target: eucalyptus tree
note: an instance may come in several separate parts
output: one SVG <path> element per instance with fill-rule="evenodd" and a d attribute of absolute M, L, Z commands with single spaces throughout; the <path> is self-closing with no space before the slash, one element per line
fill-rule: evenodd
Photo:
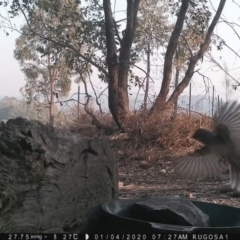
<path fill-rule="evenodd" d="M 128 96 L 129 76 L 129 72 L 131 68 L 136 62 L 136 54 L 132 47 L 135 35 L 137 24 L 137 19 L 140 0 L 128 0 L 126 7 L 126 15 L 125 24 L 121 25 L 124 21 L 118 22 L 114 19 L 111 3 L 111 0 L 104 0 L 101 2 L 94 0 L 77 1 L 69 0 L 68 4 L 62 0 L 51 1 L 47 0 L 11 0 L 6 2 L 7 6 L 10 6 L 9 14 L 14 17 L 21 13 L 24 16 L 31 33 L 37 36 L 43 41 L 49 41 L 63 48 L 67 48 L 76 54 L 77 58 L 89 63 L 99 70 L 99 77 L 108 83 L 108 101 L 109 107 L 114 119 L 120 128 L 124 120 L 129 111 L 129 100 Z M 151 110 L 157 109 L 157 106 L 163 102 L 167 102 L 174 103 L 178 97 L 187 86 L 193 76 L 196 64 L 203 56 L 210 46 L 212 34 L 224 7 L 226 0 L 220 0 L 217 11 L 210 24 L 206 24 L 205 19 L 209 21 L 209 11 L 205 8 L 207 4 L 207 0 L 201 0 L 197 1 L 189 0 L 184 0 L 180 1 L 169 1 L 171 11 L 178 16 L 173 30 L 169 39 L 164 60 L 163 77 L 161 89 L 155 102 Z M 173 93 L 168 97 L 169 90 L 172 79 L 173 60 L 183 28 L 184 22 L 188 16 L 192 17 L 190 22 L 195 22 L 203 27 L 204 39 L 198 48 L 196 52 L 189 47 L 189 57 L 187 63 L 187 69 L 183 78 L 179 83 Z M 42 31 L 31 26 L 36 13 L 35 8 L 41 8 L 44 13 L 53 17 L 59 17 L 60 21 L 54 24 L 50 21 L 44 22 Z M 76 5 L 80 6 L 78 12 L 74 12 L 72 8 Z M 120 26 L 125 27 L 124 31 L 120 31 Z M 75 62 L 70 58 L 69 63 Z M 84 45 L 85 51 L 81 51 Z M 71 33 L 75 36 L 70 38 Z M 203 15 L 199 15 L 202 11 Z"/>
<path fill-rule="evenodd" d="M 190 6 L 186 15 L 182 32 L 179 37 L 179 41 L 173 58 L 173 67 L 175 71 L 174 88 L 176 90 L 179 84 L 180 77 L 184 77 L 184 75 L 187 70 L 190 57 L 191 59 L 191 54 L 196 54 L 198 50 L 200 45 L 203 43 L 211 15 L 209 8 L 204 0 L 198 7 L 194 2 L 190 2 Z M 207 50 L 207 51 L 211 51 L 211 44 Z M 175 106 L 177 106 L 177 97 L 175 101 Z M 176 4 L 171 7 L 176 7 Z M 196 65 L 200 63 L 197 61 Z"/>
<path fill-rule="evenodd" d="M 103 4 L 95 0 L 83 1 L 77 1 L 69 0 L 68 3 L 62 0 L 51 1 L 47 0 L 36 0 L 24 1 L 18 0 L 12 0 L 5 3 L 10 8 L 9 13 L 12 18 L 21 14 L 23 15 L 29 28 L 33 34 L 37 36 L 43 41 L 50 41 L 60 47 L 67 48 L 74 52 L 79 59 L 89 63 L 99 71 L 99 78 L 108 83 L 108 102 L 109 108 L 115 120 L 119 127 L 123 122 L 126 115 L 129 111 L 128 86 L 128 74 L 132 61 L 130 61 L 131 55 L 131 48 L 135 33 L 138 9 L 140 0 L 131 0 L 127 1 L 127 6 L 125 30 L 120 32 L 120 23 L 117 23 L 114 19 L 110 0 L 103 0 Z M 32 27 L 36 15 L 35 8 L 40 8 L 43 13 L 53 18 L 57 16 L 60 20 L 57 24 L 50 21 L 40 21 L 42 28 L 39 29 Z M 75 5 L 79 5 L 79 12 L 73 11 Z M 74 38 L 69 37 L 73 31 Z M 84 46 L 84 54 L 81 50 Z M 74 61 L 70 59 L 70 64 Z"/>
<path fill-rule="evenodd" d="M 179 9 L 177 12 L 177 20 L 171 36 L 169 40 L 164 60 L 163 77 L 161 88 L 152 108 L 152 112 L 162 105 L 162 103 L 168 102 L 170 104 L 174 104 L 179 96 L 188 85 L 195 71 L 195 67 L 200 59 L 202 59 L 205 52 L 209 49 L 215 26 L 216 26 L 221 15 L 226 2 L 226 0 L 220 0 L 219 3 L 218 8 L 210 24 L 207 23 L 210 21 L 211 13 L 207 7 L 207 0 L 202 0 L 197 2 L 192 0 L 183 0 L 179 10 L 180 3 L 178 2 L 172 3 L 173 7 L 173 14 L 175 9 Z M 184 76 L 175 89 L 168 98 L 170 84 L 172 80 L 172 75 L 173 61 L 176 50 L 179 44 L 181 33 L 185 41 L 189 53 L 188 57 L 186 69 Z M 193 31 L 195 26 L 196 30 L 196 34 L 193 35 L 193 39 L 191 40 L 191 34 L 189 34 L 185 36 L 183 30 L 184 23 L 186 20 L 187 30 L 190 29 Z M 201 38 L 204 34 L 203 40 L 198 48 L 195 44 L 199 41 L 194 42 L 194 35 L 197 36 L 199 34 Z M 193 45 L 191 49 L 190 40 L 192 41 Z M 186 36 L 188 36 L 190 39 L 187 39 Z"/>
<path fill-rule="evenodd" d="M 59 9 L 59 14 L 54 16 L 44 9 L 45 5 L 38 4 L 32 13 L 31 21 L 20 29 L 21 34 L 19 38 L 16 39 L 16 47 L 14 51 L 14 56 L 18 61 L 25 76 L 26 84 L 21 90 L 21 92 L 27 101 L 29 102 L 34 100 L 40 104 L 45 104 L 49 109 L 49 121 L 50 125 L 54 125 L 54 110 L 56 110 L 55 101 L 59 101 L 63 97 L 67 96 L 70 90 L 71 84 L 71 78 L 74 73 L 73 66 L 76 60 L 75 57 L 69 49 L 58 45 L 51 41 L 43 39 L 31 31 L 36 31 L 50 35 L 53 33 L 46 28 L 47 24 L 52 27 L 57 26 L 62 20 L 64 11 L 63 10 L 63 4 L 61 9 Z M 76 28 L 62 29 L 62 34 L 66 34 L 69 40 L 74 40 L 72 37 Z M 78 5 L 70 6 L 72 11 L 78 12 Z M 65 7 L 68 6 L 67 0 L 66 3 Z"/>
<path fill-rule="evenodd" d="M 23 34 L 18 38 L 16 40 L 16 46 L 14 52 L 14 56 L 18 61 L 24 74 L 26 82 L 25 86 L 21 88 L 21 92 L 27 102 L 35 101 L 39 104 L 44 105 L 49 108 L 49 122 L 52 126 L 54 122 L 55 99 L 60 100 L 62 97 L 67 96 L 71 86 L 71 79 L 72 71 L 65 63 L 65 56 L 66 49 L 62 49 L 61 51 L 52 48 L 51 43 L 44 43 L 45 47 L 48 48 L 48 53 L 43 55 L 38 52 L 38 48 L 42 48 L 39 45 L 39 39 L 35 36 L 29 34 L 29 30 L 26 25 L 21 29 Z"/>

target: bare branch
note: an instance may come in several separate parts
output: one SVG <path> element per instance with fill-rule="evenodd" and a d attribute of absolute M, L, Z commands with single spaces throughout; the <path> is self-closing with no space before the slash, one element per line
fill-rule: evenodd
<path fill-rule="evenodd" d="M 240 55 L 233 49 L 228 45 L 226 43 L 220 36 L 214 34 L 214 36 L 215 36 L 222 41 L 223 44 L 229 49 L 238 57 L 240 58 Z"/>
<path fill-rule="evenodd" d="M 240 25 L 234 22 L 230 22 L 226 20 L 225 21 L 222 17 L 221 19 L 222 19 L 224 20 L 217 22 L 220 23 L 225 23 L 232 28 L 237 35 L 239 35 L 236 31 L 233 26 L 236 25 L 238 27 L 240 27 Z"/>
<path fill-rule="evenodd" d="M 208 56 L 212 62 L 216 64 L 222 71 L 234 81 L 239 85 L 240 85 L 240 82 L 237 80 L 231 75 L 230 75 L 228 71 L 227 72 L 225 68 L 221 66 L 221 64 L 216 61 L 210 53 L 208 53 Z"/>
<path fill-rule="evenodd" d="M 133 109 L 135 109 L 136 104 L 139 93 L 141 89 L 140 86 L 136 95 L 135 102 L 134 100 L 134 105 Z M 146 77 L 144 80 L 145 82 Z"/>
<path fill-rule="evenodd" d="M 213 87 L 213 85 L 211 79 L 207 76 L 200 72 L 199 71 L 199 70 L 194 71 L 199 74 L 201 76 L 202 76 L 206 91 L 207 92 L 209 92 L 209 81 Z M 208 82 L 208 86 L 205 80 L 206 78 Z"/>
<path fill-rule="evenodd" d="M 236 1 L 232 0 L 234 4 L 235 3 L 240 9 L 240 6 Z"/>
<path fill-rule="evenodd" d="M 87 83 L 82 74 L 82 73 L 78 67 L 77 66 L 77 70 L 81 77 L 82 81 L 84 84 L 85 92 L 87 99 L 85 104 L 84 105 L 84 109 L 89 116 L 93 119 L 94 124 L 98 129 L 102 129 L 106 131 L 104 132 L 111 132 L 114 130 L 110 127 L 106 126 L 103 124 L 101 124 L 95 115 L 92 111 L 93 110 L 89 109 L 89 105 L 91 97 L 92 96 L 88 93 L 87 84 Z"/>
<path fill-rule="evenodd" d="M 147 75 L 147 72 L 145 70 L 138 66 L 134 64 L 132 65 L 137 68 L 143 72 Z M 154 79 L 150 76 L 149 76 L 153 83 L 154 83 Z"/>
<path fill-rule="evenodd" d="M 96 100 L 96 102 L 99 108 L 101 114 L 103 114 L 102 107 L 101 108 L 101 103 L 99 101 L 99 95 L 98 97 L 95 89 L 91 80 L 90 75 L 88 75 L 90 84 L 93 90 Z"/>

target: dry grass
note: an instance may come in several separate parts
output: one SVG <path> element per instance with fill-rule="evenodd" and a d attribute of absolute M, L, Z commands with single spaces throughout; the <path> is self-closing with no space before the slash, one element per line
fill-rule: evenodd
<path fill-rule="evenodd" d="M 181 112 L 175 115 L 171 108 L 166 110 L 160 113 L 156 113 L 149 117 L 142 114 L 138 113 L 129 117 L 126 123 L 126 125 L 128 128 L 131 139 L 135 140 L 138 144 L 134 143 L 140 147 L 149 145 L 153 147 L 156 146 L 162 150 L 194 146 L 194 142 L 191 138 L 194 131 L 198 128 L 204 128 L 209 129 L 212 119 L 206 116 L 193 113 L 189 114 L 185 112 Z"/>
<path fill-rule="evenodd" d="M 119 156 L 120 158 L 128 159 L 147 160 L 162 157 L 162 153 L 180 153 L 182 149 L 191 149 L 198 145 L 191 137 L 194 131 L 199 128 L 209 128 L 211 124 L 212 118 L 192 112 L 189 116 L 189 113 L 180 109 L 176 115 L 172 108 L 166 108 L 149 116 L 140 111 L 129 114 L 126 119 L 125 126 L 126 134 L 115 133 L 110 139 L 113 148 Z M 68 117 L 64 123 L 69 129 L 91 137 L 104 133 L 91 124 L 92 119 L 84 110 L 80 111 L 80 117 L 78 121 L 77 116 L 77 108 L 72 108 L 69 112 Z M 94 114 L 100 122 L 106 126 L 112 127 L 116 126 L 110 114 L 101 114 L 95 111 Z"/>
<path fill-rule="evenodd" d="M 201 180 L 180 179 L 174 172 L 174 163 L 180 155 L 184 155 L 188 152 L 200 145 L 191 138 L 194 131 L 200 127 L 208 129 L 211 125 L 212 119 L 208 117 L 192 112 L 190 116 L 187 112 L 180 112 L 174 116 L 172 109 L 165 109 L 165 110 L 151 116 L 146 116 L 142 113 L 131 114 L 127 119 L 126 124 L 128 132 L 128 138 L 111 140 L 112 147 L 119 159 L 119 190 L 120 198 L 137 198 L 145 196 L 177 195 L 181 197 L 214 203 L 230 205 L 239 207 L 239 199 L 234 199 L 230 195 L 220 192 L 218 188 L 225 185 L 229 179 L 229 173 L 224 173 L 218 177 Z"/>
<path fill-rule="evenodd" d="M 209 129 L 212 121 L 209 117 L 195 113 L 188 114 L 188 112 L 180 112 L 175 115 L 173 109 L 168 108 L 158 113 L 148 116 L 140 112 L 135 113 L 128 116 L 125 124 L 129 139 L 126 141 L 115 141 L 114 145 L 118 151 L 124 150 L 124 156 L 119 156 L 122 158 L 145 160 L 152 160 L 153 161 L 167 155 L 181 155 L 181 152 L 188 151 L 194 147 L 198 146 L 198 143 L 191 138 L 194 131 L 199 128 L 204 128 Z"/>
<path fill-rule="evenodd" d="M 170 109 L 169 111 L 165 111 L 157 115 L 152 116 L 147 119 L 142 118 L 138 120 L 137 124 L 140 129 L 141 134 L 138 135 L 137 139 L 140 143 L 145 145 L 149 143 L 154 146 L 155 145 L 164 149 L 177 148 L 184 147 L 188 147 L 192 145 L 194 141 L 191 138 L 194 131 L 198 128 L 209 128 L 211 123 L 211 119 L 206 116 L 203 116 L 194 114 L 190 115 L 184 112 L 174 115 Z M 135 121 L 138 119 L 137 117 Z"/>
<path fill-rule="evenodd" d="M 204 128 L 209 129 L 213 120 L 206 116 L 193 112 L 189 113 L 180 109 L 175 115 L 173 109 L 167 108 L 149 116 L 140 111 L 131 113 L 126 119 L 125 126 L 126 133 L 117 132 L 113 135 L 107 137 L 109 140 L 111 147 L 118 159 L 119 175 L 119 190 L 120 198 L 138 198 L 142 196 L 177 195 L 183 197 L 197 200 L 234 206 L 239 206 L 239 201 L 232 198 L 229 195 L 221 193 L 217 190 L 219 186 L 226 184 L 229 178 L 229 174 L 225 173 L 220 177 L 203 180 L 196 180 L 180 179 L 174 174 L 173 167 L 174 163 L 180 155 L 184 155 L 198 146 L 198 143 L 191 138 L 194 131 L 199 128 Z M 101 130 L 97 129 L 91 122 L 91 117 L 87 116 L 83 111 L 80 117 L 80 121 L 77 121 L 77 111 L 73 109 L 71 118 L 67 119 L 71 130 L 73 129 L 82 135 L 86 135 L 92 137 L 105 134 Z M 101 123 L 110 127 L 115 126 L 110 114 L 101 115 L 95 111 L 95 115 Z"/>

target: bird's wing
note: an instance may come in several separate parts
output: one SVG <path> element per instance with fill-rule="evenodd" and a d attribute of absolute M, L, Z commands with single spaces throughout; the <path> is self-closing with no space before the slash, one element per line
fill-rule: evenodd
<path fill-rule="evenodd" d="M 177 162 L 174 167 L 175 167 L 175 173 L 181 177 L 188 178 L 199 179 L 197 178 L 201 179 L 209 177 L 217 176 L 228 169 L 229 165 L 227 161 L 225 161 L 218 156 L 212 153 L 208 147 L 204 146 L 187 155 L 182 157 Z"/>
<path fill-rule="evenodd" d="M 221 106 L 218 109 L 215 113 L 213 120 L 213 129 L 215 129 L 218 124 L 222 124 L 226 126 L 230 132 L 230 136 L 236 146 L 240 147 L 240 104 L 236 101 L 232 101 L 234 102 L 227 102 L 225 103 Z"/>

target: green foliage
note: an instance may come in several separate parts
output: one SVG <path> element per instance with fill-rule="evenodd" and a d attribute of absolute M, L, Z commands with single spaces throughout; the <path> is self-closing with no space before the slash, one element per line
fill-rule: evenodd
<path fill-rule="evenodd" d="M 146 61 L 146 56 L 148 53 L 148 43 L 150 46 L 151 64 L 159 59 L 159 50 L 165 49 L 167 45 L 170 35 L 172 28 L 172 24 L 170 24 L 168 17 L 168 6 L 161 1 L 155 0 L 141 0 L 138 17 L 138 23 L 137 27 L 134 41 L 134 45 L 131 52 L 131 62 L 132 66 L 141 60 Z M 136 86 L 143 87 L 143 80 L 134 74 L 131 68 L 129 73 L 130 77 L 130 84 Z"/>
<path fill-rule="evenodd" d="M 180 37 L 176 53 L 174 59 L 174 64 L 179 67 L 181 71 L 185 71 L 188 65 L 188 61 L 191 56 L 190 49 L 193 55 L 199 50 L 200 44 L 204 41 L 209 25 L 208 25 L 211 15 L 211 11 L 210 13 L 209 8 L 207 5 L 207 0 L 196 1 L 192 0 L 190 3 L 187 14 L 186 15 L 184 27 Z M 178 0 L 177 2 L 170 4 L 170 10 L 173 15 L 178 15 L 180 4 Z"/>
<path fill-rule="evenodd" d="M 14 57 L 20 62 L 21 69 L 25 76 L 26 80 L 26 85 L 22 89 L 22 93 L 28 102 L 35 100 L 39 101 L 42 100 L 46 100 L 50 98 L 50 84 L 51 78 L 54 82 L 55 88 L 55 92 L 59 93 L 59 97 L 66 96 L 70 90 L 71 82 L 71 77 L 72 73 L 68 66 L 65 63 L 65 53 L 69 50 L 63 49 L 56 49 L 52 43 L 48 41 L 43 42 L 38 36 L 31 34 L 30 28 L 26 25 L 22 27 L 22 34 L 16 41 L 16 48 L 14 51 Z"/>
<path fill-rule="evenodd" d="M 164 56 L 167 45 L 174 26 L 171 22 L 171 17 L 177 16 L 179 12 L 181 4 L 181 1 L 169 1 L 169 5 L 168 3 L 156 0 L 142 0 L 140 6 L 138 24 L 135 41 L 135 47 L 133 51 L 138 53 L 137 58 L 146 58 L 148 41 L 150 41 L 151 57 L 152 61 L 159 59 L 159 48 L 161 56 Z M 186 70 L 191 55 L 190 48 L 194 55 L 199 49 L 200 44 L 203 42 L 208 28 L 208 23 L 211 16 L 206 0 L 200 1 L 191 1 L 186 15 L 184 27 L 179 40 L 177 50 L 172 63 L 179 68 L 182 72 Z M 132 80 L 134 84 L 135 76 L 132 76 Z"/>
<path fill-rule="evenodd" d="M 138 21 L 138 26 L 135 39 L 136 47 L 137 52 L 143 53 L 146 52 L 148 42 L 150 39 L 151 49 L 158 49 L 161 47 L 166 47 L 170 36 L 170 32 L 173 26 L 170 24 L 168 16 L 168 6 L 162 2 L 157 0 L 142 0 L 140 4 L 139 14 Z"/>
<path fill-rule="evenodd" d="M 106 66 L 102 61 L 101 51 L 105 54 L 106 51 L 104 35 L 104 23 L 103 12 L 95 7 L 93 1 L 85 1 L 84 8 L 81 4 L 81 1 L 69 0 L 58 0 L 54 1 L 44 0 L 31 0 L 25 1 L 13 0 L 8 2 L 9 12 L 11 18 L 12 18 L 20 14 L 24 16 L 28 27 L 32 35 L 35 35 L 39 37 L 37 50 L 42 56 L 51 54 L 60 52 L 64 49 L 68 48 L 73 53 L 67 53 L 66 63 L 71 70 L 76 70 L 77 66 L 81 65 L 82 68 L 86 65 L 86 59 L 91 59 L 101 66 Z M 84 59 L 85 62 L 82 66 L 79 57 Z"/>
<path fill-rule="evenodd" d="M 33 46 L 36 51 L 35 55 L 27 51 L 28 45 L 21 42 L 23 51 L 15 54 L 18 59 L 28 80 L 28 90 L 35 86 L 36 92 L 32 92 L 28 96 L 33 96 L 37 92 L 41 92 L 47 95 L 46 87 L 49 83 L 47 76 L 49 71 L 56 67 L 65 66 L 72 71 L 91 74 L 93 65 L 99 70 L 99 78 L 104 81 L 108 81 L 107 49 L 115 53 L 116 48 L 116 57 L 119 58 L 119 52 L 124 53 L 122 46 L 124 46 L 122 39 L 127 40 L 122 36 L 127 36 L 125 30 L 120 33 L 120 24 L 114 21 L 115 29 L 109 29 L 108 35 L 114 35 L 115 42 L 114 46 L 106 46 L 105 18 L 102 3 L 96 0 L 74 1 L 76 0 L 58 0 L 54 1 L 46 0 L 11 0 L 8 2 L 10 9 L 10 17 L 14 17 L 20 14 L 23 14 L 28 24 L 24 27 L 28 29 L 28 40 L 29 46 Z M 149 0 L 142 0 L 141 3 L 138 18 L 138 27 L 135 39 L 129 58 L 128 51 L 125 57 L 127 71 L 130 66 L 128 85 L 134 84 L 141 86 L 143 81 L 135 76 L 132 71 L 134 65 L 145 56 L 147 49 L 147 44 L 150 40 L 152 55 L 157 54 L 160 46 L 163 56 L 173 27 L 170 21 L 169 13 L 176 17 L 179 13 L 180 7 L 182 1 L 176 0 L 167 1 Z M 177 50 L 178 56 L 175 56 L 174 64 L 180 65 L 182 70 L 187 66 L 191 55 L 189 48 L 193 54 L 197 51 L 205 36 L 211 14 L 207 6 L 207 0 L 192 0 L 186 16 L 184 28 L 180 37 Z M 67 88 L 67 81 L 59 81 L 59 89 Z M 38 67 L 43 64 L 49 64 L 48 72 Z M 120 95 L 115 88 L 113 96 L 116 96 L 116 103 Z M 59 78 L 66 78 L 67 74 L 63 72 Z M 118 60 L 113 63 L 117 65 L 122 64 Z M 114 82 L 118 82 L 118 77 L 116 73 Z M 60 56 L 65 60 L 59 64 Z M 24 57 L 24 67 L 21 62 Z M 160 56 L 156 56 L 157 61 Z M 46 62 L 42 61 L 44 58 Z"/>

